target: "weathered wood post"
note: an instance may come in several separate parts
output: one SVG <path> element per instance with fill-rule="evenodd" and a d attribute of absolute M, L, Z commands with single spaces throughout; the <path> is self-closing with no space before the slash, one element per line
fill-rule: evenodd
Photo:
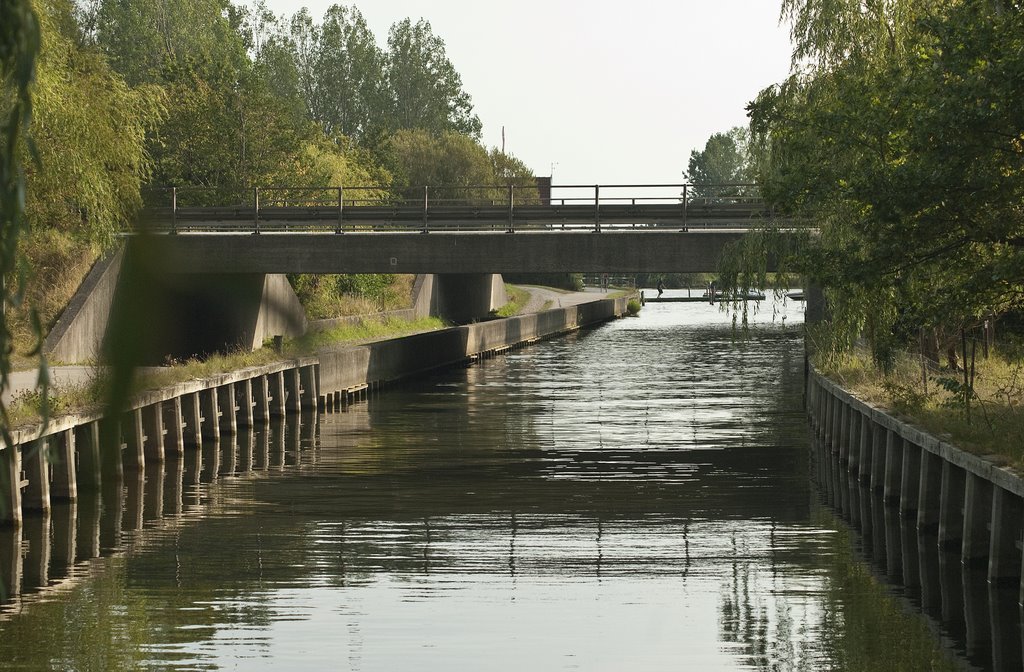
<path fill-rule="evenodd" d="M 204 418 L 200 392 L 193 392 L 182 397 L 182 410 L 185 426 L 183 434 L 183 444 L 193 447 L 199 447 L 202 445 L 203 433 L 203 426 Z"/>
<path fill-rule="evenodd" d="M 859 433 L 859 449 L 860 455 L 858 461 L 858 475 L 860 482 L 865 483 L 870 482 L 872 448 L 874 433 L 873 423 L 869 415 L 865 413 L 861 415 L 861 427 Z"/>
<path fill-rule="evenodd" d="M 952 464 L 944 459 L 942 465 L 938 541 L 939 547 L 951 549 L 962 545 L 964 524 L 963 511 L 966 475 L 963 469 Z"/>
<path fill-rule="evenodd" d="M 127 449 L 124 453 L 124 469 L 142 471 L 145 466 L 145 445 L 146 437 L 144 429 L 141 409 L 134 409 L 125 414 L 122 424 L 122 434 L 127 440 Z"/>
<path fill-rule="evenodd" d="M 238 423 L 237 425 L 238 406 L 236 401 L 235 388 L 233 384 L 227 384 L 216 387 L 219 407 L 221 415 L 220 416 L 221 434 L 225 433 L 233 435 L 237 432 Z"/>
<path fill-rule="evenodd" d="M 145 438 L 144 450 L 147 462 L 158 463 L 163 463 L 166 457 L 165 444 L 165 429 L 163 423 L 163 403 L 158 401 L 140 410 Z"/>
<path fill-rule="evenodd" d="M 884 488 L 883 489 L 883 498 L 887 505 L 898 503 L 900 496 L 900 490 L 903 452 L 903 440 L 894 430 L 888 429 L 886 435 Z"/>
<path fill-rule="evenodd" d="M 102 484 L 101 448 L 99 428 L 99 421 L 94 421 L 74 428 L 75 451 L 77 455 L 76 482 L 77 486 L 84 491 L 98 492 Z"/>
<path fill-rule="evenodd" d="M 977 565 L 988 556 L 990 545 L 990 535 L 988 527 L 991 520 L 992 504 L 992 484 L 973 473 L 968 472 L 966 476 L 966 485 L 964 499 L 964 523 L 961 556 L 964 565 Z"/>
<path fill-rule="evenodd" d="M 48 513 L 51 507 L 50 492 L 50 456 L 49 439 L 44 437 L 31 442 L 24 452 L 24 466 L 27 482 L 23 495 L 22 508 L 27 511 L 39 511 Z"/>
<path fill-rule="evenodd" d="M 0 504 L 0 522 L 19 527 L 22 523 L 23 517 L 21 491 L 22 486 L 21 479 L 22 464 L 21 459 L 21 446 L 16 445 L 12 446 L 0 446 L 0 467 L 4 471 L 0 475 L 0 492 L 4 496 Z"/>
<path fill-rule="evenodd" d="M 52 481 L 51 494 L 53 498 L 62 500 L 71 501 L 77 499 L 78 494 L 75 433 L 73 429 L 68 429 L 51 437 L 51 443 L 54 460 L 52 468 Z"/>
<path fill-rule="evenodd" d="M 185 443 L 184 431 L 186 426 L 182 399 L 192 397 L 190 395 L 177 396 L 163 403 L 163 423 L 165 430 L 165 453 L 174 456 L 180 456 L 184 453 Z"/>
<path fill-rule="evenodd" d="M 923 451 L 920 463 L 920 470 L 917 525 L 919 530 L 929 532 L 937 530 L 939 525 L 942 484 L 942 457 L 929 451 Z"/>
<path fill-rule="evenodd" d="M 1012 494 L 1000 487 L 992 485 L 992 500 L 988 578 L 991 583 L 1006 583 L 1011 580 L 1020 583 L 1022 556 L 1017 544 L 1021 540 L 1022 508 L 1020 497 Z"/>
<path fill-rule="evenodd" d="M 899 505 L 900 513 L 905 517 L 910 517 L 917 513 L 920 486 L 921 468 L 921 447 L 906 439 L 902 439 L 902 460 Z"/>
<path fill-rule="evenodd" d="M 203 399 L 203 417 L 205 424 L 203 431 L 203 435 L 216 440 L 220 438 L 221 434 L 221 407 L 218 397 L 217 388 L 208 388 L 200 393 Z"/>

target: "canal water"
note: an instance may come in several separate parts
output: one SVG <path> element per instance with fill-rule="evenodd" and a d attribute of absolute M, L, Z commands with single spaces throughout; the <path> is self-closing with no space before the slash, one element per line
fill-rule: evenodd
<path fill-rule="evenodd" d="M 746 337 L 738 338 L 729 317 L 710 304 L 649 304 L 640 315 L 386 390 L 344 411 L 267 428 L 126 479 L 126 486 L 28 520 L 23 532 L 0 535 L 0 558 L 6 598 L 0 605 L 0 669 L 123 670 L 941 670 L 994 668 L 992 632 L 1019 669 L 1019 616 L 1006 609 L 994 629 L 997 598 L 968 605 L 971 582 L 947 568 L 959 597 L 959 621 L 948 597 L 933 609 L 893 577 L 893 542 L 864 540 L 842 516 L 835 487 L 819 488 L 802 400 L 804 365 L 800 303 L 760 308 Z"/>

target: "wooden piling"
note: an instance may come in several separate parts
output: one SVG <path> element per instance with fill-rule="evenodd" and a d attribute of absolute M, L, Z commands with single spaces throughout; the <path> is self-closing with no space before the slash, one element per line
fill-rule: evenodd
<path fill-rule="evenodd" d="M 199 391 L 182 396 L 182 411 L 184 423 L 183 441 L 185 445 L 192 447 L 201 447 L 203 438 L 203 408 Z"/>
<path fill-rule="evenodd" d="M 220 428 L 221 434 L 235 435 L 237 432 L 238 405 L 236 401 L 235 388 L 233 384 L 226 384 L 217 387 L 217 396 L 220 413 Z"/>
<path fill-rule="evenodd" d="M 963 513 L 966 474 L 963 469 L 944 460 L 941 469 L 941 487 L 938 538 L 938 543 L 941 548 L 956 548 L 962 545 L 964 524 Z"/>
<path fill-rule="evenodd" d="M 887 505 L 898 503 L 900 496 L 900 492 L 903 450 L 903 440 L 894 430 L 887 430 L 885 448 L 885 464 L 883 494 L 883 498 Z"/>
<path fill-rule="evenodd" d="M 100 452 L 101 446 L 98 420 L 74 427 L 75 452 L 77 456 L 76 481 L 77 487 L 84 491 L 98 492 L 102 482 L 102 464 Z"/>
<path fill-rule="evenodd" d="M 1021 499 L 998 486 L 993 486 L 990 525 L 990 540 L 988 570 L 988 580 L 993 583 L 1004 583 L 1010 580 L 1020 581 L 1022 557 L 1018 542 L 1021 538 Z"/>
<path fill-rule="evenodd" d="M 917 525 L 919 530 L 929 532 L 937 530 L 939 525 L 942 484 L 942 458 L 929 451 L 923 451 L 921 456 L 917 516 Z"/>
<path fill-rule="evenodd" d="M 4 498 L 0 505 L 0 522 L 17 527 L 21 526 L 23 519 L 21 491 L 22 487 L 21 475 L 22 467 L 20 446 L 0 446 L 0 467 L 2 471 L 0 475 L 0 492 Z"/>
<path fill-rule="evenodd" d="M 51 496 L 56 499 L 72 501 L 78 498 L 75 432 L 72 428 L 53 435 L 51 439 L 51 445 L 53 456 Z"/>
<path fill-rule="evenodd" d="M 989 524 L 991 520 L 992 504 L 992 484 L 969 471 L 966 475 L 963 522 L 963 535 L 961 549 L 961 559 L 965 565 L 976 565 L 988 555 L 990 544 Z"/>
<path fill-rule="evenodd" d="M 251 379 L 246 379 L 235 383 L 236 398 L 238 401 L 238 411 L 237 426 L 242 427 L 251 428 L 254 423 L 254 407 L 255 405 Z"/>
<path fill-rule="evenodd" d="M 201 391 L 204 424 L 203 429 L 203 436 L 214 439 L 219 439 L 221 435 L 221 406 L 219 402 L 217 388 L 214 387 Z"/>
<path fill-rule="evenodd" d="M 177 396 L 163 403 L 163 422 L 165 434 L 165 453 L 170 456 L 180 456 L 184 453 L 185 443 L 184 431 L 186 424 L 184 416 L 184 410 L 181 396 Z M 192 395 L 183 395 L 187 397 Z"/>
<path fill-rule="evenodd" d="M 873 423 L 869 415 L 865 413 L 861 415 L 861 427 L 859 433 L 859 446 L 858 473 L 860 482 L 866 483 L 870 482 L 872 452 L 872 448 L 874 433 Z"/>
<path fill-rule="evenodd" d="M 145 466 L 145 444 L 146 436 L 143 428 L 142 409 L 134 409 L 125 414 L 122 424 L 122 435 L 126 440 L 127 448 L 124 453 L 124 469 L 142 471 Z"/>
<path fill-rule="evenodd" d="M 140 410 L 141 414 L 143 430 L 145 435 L 144 446 L 145 457 L 147 462 L 163 463 L 166 459 L 165 440 L 165 429 L 163 421 L 163 402 L 158 401 Z"/>
<path fill-rule="evenodd" d="M 22 509 L 28 511 L 39 511 L 48 513 L 51 507 L 50 490 L 50 467 L 49 442 L 47 438 L 40 438 L 28 444 L 23 453 L 24 467 L 27 483 L 23 492 Z"/>
<path fill-rule="evenodd" d="M 899 509 L 904 518 L 913 516 L 917 513 L 920 486 L 921 468 L 921 447 L 905 439 L 902 439 L 902 458 L 899 505 Z"/>

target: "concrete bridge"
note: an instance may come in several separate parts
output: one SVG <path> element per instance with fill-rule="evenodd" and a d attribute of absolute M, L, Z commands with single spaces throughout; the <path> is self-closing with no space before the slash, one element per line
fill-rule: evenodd
<path fill-rule="evenodd" d="M 258 347 L 272 335 L 295 335 L 307 328 L 304 313 L 284 274 L 389 273 L 418 274 L 415 315 L 441 315 L 458 323 L 483 318 L 507 301 L 501 273 L 562 273 L 715 272 L 724 247 L 758 225 L 775 220 L 751 184 L 694 188 L 690 185 L 597 185 L 538 188 L 509 185 L 498 187 L 421 187 L 397 190 L 379 187 L 331 188 L 255 188 L 234 194 L 202 189 L 171 189 L 152 191 L 135 231 L 125 235 L 127 254 L 97 265 L 46 341 L 46 349 L 54 358 L 69 362 L 95 358 L 106 335 L 108 320 L 121 309 L 150 346 L 141 359 L 149 363 L 235 346 Z"/>
<path fill-rule="evenodd" d="M 254 188 L 247 193 L 224 194 L 207 190 L 165 190 L 146 211 L 139 231 L 160 234 L 158 255 L 171 273 L 408 273 L 607 272 L 714 272 L 724 246 L 754 227 L 775 219 L 752 185 L 701 186 L 696 197 L 693 186 L 681 185 L 573 185 L 552 187 L 550 193 L 512 185 L 497 187 L 420 187 L 398 190 L 377 187 L 333 188 Z"/>

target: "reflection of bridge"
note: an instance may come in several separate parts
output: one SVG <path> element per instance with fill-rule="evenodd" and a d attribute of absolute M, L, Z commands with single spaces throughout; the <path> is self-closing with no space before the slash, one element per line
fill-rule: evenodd
<path fill-rule="evenodd" d="M 154 193 L 139 230 L 180 235 L 159 240 L 172 272 L 285 273 L 436 273 L 565 272 L 714 272 L 723 246 L 754 227 L 776 220 L 751 185 L 618 185 L 556 186 L 541 194 L 536 187 L 496 187 L 421 187 L 396 190 L 378 187 L 293 188 L 254 188 L 243 193 L 172 189 Z M 267 235 L 241 237 L 242 233 Z"/>

